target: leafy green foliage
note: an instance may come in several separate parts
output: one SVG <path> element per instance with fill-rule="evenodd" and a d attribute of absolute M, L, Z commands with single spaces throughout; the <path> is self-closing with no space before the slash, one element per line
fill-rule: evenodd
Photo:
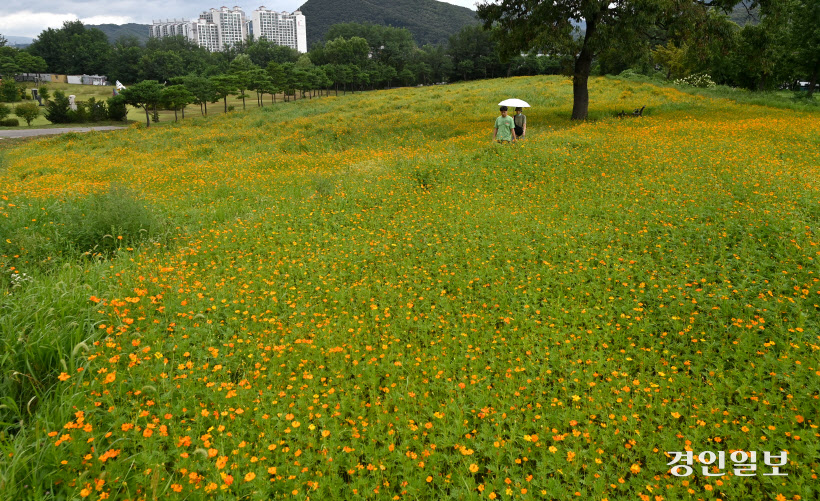
<path fill-rule="evenodd" d="M 56 90 L 53 97 L 46 106 L 45 112 L 44 114 L 46 119 L 55 124 L 68 123 L 72 122 L 70 114 L 71 110 L 68 96 L 61 90 Z"/>
<path fill-rule="evenodd" d="M 33 103 L 29 102 L 18 105 L 15 108 L 15 115 L 21 118 L 26 121 L 27 125 L 30 126 L 32 121 L 40 116 L 40 108 L 37 103 Z"/>
<path fill-rule="evenodd" d="M 49 28 L 41 33 L 28 48 L 28 52 L 45 60 L 48 70 L 55 73 L 70 74 L 105 74 L 111 51 L 111 47 L 104 33 L 96 29 L 89 29 L 84 26 L 82 21 L 65 21 L 60 29 Z"/>
<path fill-rule="evenodd" d="M 115 121 L 124 121 L 127 116 L 127 104 L 125 99 L 122 95 L 117 95 L 107 99 L 108 118 Z"/>
<path fill-rule="evenodd" d="M 157 106 L 161 99 L 163 86 L 154 80 L 145 80 L 122 90 L 120 94 L 128 105 L 144 108 L 146 116 L 146 126 L 150 128 L 149 114 L 149 108 Z"/>
<path fill-rule="evenodd" d="M 20 100 L 20 89 L 19 85 L 15 82 L 14 78 L 4 78 L 0 84 L 0 101 L 9 102 L 15 102 Z"/>
<path fill-rule="evenodd" d="M 93 97 L 88 100 L 86 104 L 86 108 L 88 112 L 88 117 L 90 122 L 98 122 L 103 121 L 108 119 L 108 113 L 107 106 L 105 101 L 98 101 Z"/>

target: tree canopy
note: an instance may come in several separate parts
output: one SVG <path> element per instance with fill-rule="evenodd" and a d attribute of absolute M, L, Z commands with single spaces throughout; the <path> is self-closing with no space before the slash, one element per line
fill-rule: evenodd
<path fill-rule="evenodd" d="M 66 21 L 60 29 L 50 28 L 42 32 L 28 48 L 28 52 L 45 60 L 49 71 L 57 73 L 70 74 L 105 74 L 109 58 L 111 54 L 111 47 L 106 36 L 102 31 L 95 29 L 88 29 L 79 21 Z"/>

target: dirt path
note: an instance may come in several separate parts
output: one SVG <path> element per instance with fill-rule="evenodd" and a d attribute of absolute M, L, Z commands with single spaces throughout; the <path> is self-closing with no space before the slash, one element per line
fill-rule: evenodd
<path fill-rule="evenodd" d="M 48 135 L 60 134 L 70 132 L 108 131 L 122 129 L 126 127 L 114 126 L 100 126 L 96 127 L 85 127 L 37 129 L 0 130 L 0 139 L 11 138 L 21 138 Z"/>

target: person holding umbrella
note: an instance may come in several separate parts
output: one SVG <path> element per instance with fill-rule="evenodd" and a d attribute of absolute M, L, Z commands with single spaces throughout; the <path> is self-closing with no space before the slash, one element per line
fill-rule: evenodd
<path fill-rule="evenodd" d="M 516 139 L 514 127 L 515 127 L 513 118 L 507 115 L 508 110 L 507 106 L 501 105 L 500 110 L 501 116 L 497 117 L 495 122 L 493 140 L 499 142 L 499 143 L 510 142 L 514 143 Z"/>
<path fill-rule="evenodd" d="M 499 103 L 501 114 L 496 120 L 493 139 L 500 142 L 509 141 L 515 142 L 516 139 L 521 139 L 526 133 L 526 118 L 522 112 L 522 107 L 531 107 L 528 103 L 520 99 L 513 98 L 507 99 Z M 507 116 L 508 107 L 515 107 L 517 112 L 515 118 Z M 500 138 L 496 139 L 499 135 L 499 131 L 501 131 Z M 510 130 L 506 129 L 509 123 Z"/>

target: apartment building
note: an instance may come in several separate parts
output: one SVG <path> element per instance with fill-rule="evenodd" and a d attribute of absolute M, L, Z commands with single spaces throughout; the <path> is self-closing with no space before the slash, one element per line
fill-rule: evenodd
<path fill-rule="evenodd" d="M 264 38 L 278 45 L 288 46 L 298 50 L 303 53 L 307 52 L 305 17 L 299 10 L 292 13 L 272 11 L 261 6 L 252 13 L 252 18 L 250 24 L 250 34 L 256 39 Z"/>
<path fill-rule="evenodd" d="M 201 13 L 198 19 L 194 21 L 178 20 L 154 21 L 149 31 L 150 37 L 159 38 L 170 36 L 183 36 L 212 51 L 221 51 L 251 38 L 256 39 L 264 38 L 278 45 L 289 46 L 303 53 L 307 52 L 305 17 L 299 10 L 292 13 L 273 11 L 261 6 L 248 18 L 240 7 L 235 6 L 231 9 L 224 7 L 218 9 L 212 8 Z"/>
<path fill-rule="evenodd" d="M 180 20 L 175 19 L 171 20 L 160 21 L 154 20 L 150 29 L 150 36 L 154 38 L 160 38 L 174 36 L 183 36 L 189 39 L 190 33 L 191 23 L 187 20 L 184 19 Z"/>

